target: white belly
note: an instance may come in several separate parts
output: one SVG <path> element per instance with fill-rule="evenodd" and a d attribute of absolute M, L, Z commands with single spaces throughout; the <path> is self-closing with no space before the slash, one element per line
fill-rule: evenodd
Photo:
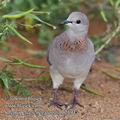
<path fill-rule="evenodd" d="M 57 68 L 61 74 L 62 73 L 64 76 L 69 77 L 73 77 L 73 78 L 82 74 L 84 74 L 88 73 L 89 70 L 93 61 L 93 60 L 92 56 L 87 55 L 83 55 L 77 56 L 78 55 L 74 56 L 76 55 L 73 56 L 65 57 L 63 61 L 63 58 L 61 63 L 61 59 L 59 59 L 60 61 L 58 64 Z"/>

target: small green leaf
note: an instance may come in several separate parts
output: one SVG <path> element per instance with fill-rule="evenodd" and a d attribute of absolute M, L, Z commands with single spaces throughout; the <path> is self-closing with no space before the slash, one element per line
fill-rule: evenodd
<path fill-rule="evenodd" d="M 115 4 L 115 8 L 117 9 L 120 5 L 120 0 L 117 0 Z"/>
<path fill-rule="evenodd" d="M 4 33 L 0 33 L 0 38 L 3 34 Z"/>
<path fill-rule="evenodd" d="M 96 91 L 85 85 L 84 87 L 82 84 L 81 89 L 85 90 L 85 91 L 90 93 L 94 95 L 102 96 L 102 94 Z"/>
<path fill-rule="evenodd" d="M 109 0 L 110 3 L 113 7 L 114 4 L 113 0 Z"/>
<path fill-rule="evenodd" d="M 12 62 L 12 61 L 4 57 L 0 57 L 0 61 L 7 62 Z"/>
<path fill-rule="evenodd" d="M 6 89 L 9 89 L 9 82 L 7 76 L 2 76 L 2 80 Z"/>
<path fill-rule="evenodd" d="M 103 10 L 101 10 L 100 13 L 102 17 L 105 22 L 108 22 L 105 11 Z"/>
<path fill-rule="evenodd" d="M 29 96 L 30 94 L 29 90 L 26 86 L 23 90 L 23 95 L 25 96 Z"/>
<path fill-rule="evenodd" d="M 23 65 L 30 68 L 38 68 L 43 69 L 41 68 L 46 68 L 46 66 L 35 65 L 28 63 L 27 62 L 15 57 L 15 62 L 14 62 L 10 64 Z"/>
<path fill-rule="evenodd" d="M 102 96 L 102 94 L 96 91 L 89 87 L 85 85 L 86 86 L 82 85 L 81 88 L 82 90 L 86 90 L 85 91 L 94 95 Z M 61 87 L 62 90 L 66 90 L 68 92 L 72 92 L 72 89 L 67 86 L 66 87 L 62 86 Z"/>
<path fill-rule="evenodd" d="M 15 28 L 10 25 L 7 25 L 10 30 L 24 42 L 28 42 L 26 43 L 32 44 L 32 42 L 31 42 L 18 32 Z"/>
<path fill-rule="evenodd" d="M 32 18 L 44 24 L 53 28 L 54 29 L 56 29 L 56 26 L 53 25 L 40 19 L 38 16 L 31 14 L 30 13 L 31 18 Z"/>
<path fill-rule="evenodd" d="M 113 80 L 120 80 L 120 77 L 115 75 L 110 72 L 103 70 L 102 71 L 105 75 L 109 77 Z"/>
<path fill-rule="evenodd" d="M 7 19 L 16 19 L 26 16 L 26 15 L 31 13 L 31 11 L 32 13 L 34 9 L 30 9 L 30 10 L 22 12 L 18 12 L 15 14 L 16 13 L 12 13 L 5 15 L 3 15 L 2 18 Z"/>
<path fill-rule="evenodd" d="M 20 83 L 16 85 L 16 94 L 17 96 L 20 95 L 21 89 L 21 84 Z"/>

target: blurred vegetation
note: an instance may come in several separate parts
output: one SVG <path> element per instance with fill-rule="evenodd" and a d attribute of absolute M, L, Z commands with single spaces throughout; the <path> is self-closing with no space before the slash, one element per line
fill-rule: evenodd
<path fill-rule="evenodd" d="M 120 4 L 120 0 L 99 0 L 101 1 L 93 0 L 74 0 L 76 1 L 70 0 L 42 0 L 14 0 L 2 0 L 0 4 L 0 11 L 1 9 L 0 17 L 1 15 L 0 22 L 0 32 L 0 41 L 4 41 L 6 37 L 7 37 L 9 33 L 13 33 L 15 34 L 22 39 L 22 40 L 31 43 L 15 29 L 19 28 L 19 26 L 23 26 L 27 31 L 31 31 L 32 29 L 36 28 L 39 30 L 39 34 L 38 43 L 42 45 L 48 44 L 55 34 L 57 34 L 64 29 L 64 27 L 59 25 L 63 20 L 67 18 L 68 14 L 73 11 L 82 11 L 86 13 L 91 21 L 96 18 L 99 19 L 104 20 L 102 21 L 106 23 L 107 29 L 107 30 L 103 32 L 100 36 L 91 36 L 95 45 L 96 49 L 100 48 L 99 49 L 96 53 L 96 54 L 103 49 L 110 40 L 108 40 L 108 38 L 112 38 L 117 35 L 118 35 L 119 29 L 116 28 L 119 26 L 119 17 L 120 15 L 119 10 Z M 113 31 L 113 35 L 111 34 Z"/>
<path fill-rule="evenodd" d="M 24 84 L 22 79 L 18 81 L 15 79 L 13 73 L 10 72 L 7 68 L 7 66 L 6 66 L 1 70 L 0 71 L 0 85 L 4 90 L 4 92 L 6 96 L 10 96 L 12 94 L 10 93 L 15 93 L 17 95 L 29 96 L 29 91 L 28 87 Z"/>
<path fill-rule="evenodd" d="M 98 56 L 103 55 L 101 51 L 105 50 L 111 46 L 110 42 L 115 37 L 119 37 L 120 35 L 120 0 L 99 0 L 101 1 L 93 0 L 42 0 L 0 0 L 0 48 L 5 51 L 9 51 L 9 48 L 5 45 L 8 41 L 7 37 L 14 34 L 15 35 L 20 39 L 17 40 L 21 40 L 25 45 L 25 43 L 32 44 L 26 37 L 27 36 L 23 36 L 19 29 L 20 27 L 24 28 L 24 31 L 34 32 L 34 30 L 37 30 L 39 35 L 38 39 L 38 43 L 43 46 L 47 46 L 54 36 L 59 33 L 65 29 L 64 26 L 59 26 L 59 25 L 63 20 L 67 18 L 68 14 L 73 11 L 81 11 L 87 14 L 91 22 L 94 19 L 99 19 L 105 23 L 106 23 L 107 29 L 107 30 L 102 32 L 98 37 L 97 35 L 91 36 L 90 36 L 94 43 L 97 57 Z M 0 60 L 4 61 L 6 64 L 23 65 L 30 68 L 44 68 L 44 66 L 39 66 L 30 64 L 18 58 L 14 58 L 12 61 L 1 56 L 0 55 Z M 109 62 L 114 63 L 115 63 L 114 56 L 111 50 L 103 53 L 108 56 Z M 0 80 L 3 81 L 5 89 L 9 90 L 8 89 L 2 78 Z M 8 72 L 5 72 L 6 79 L 8 79 L 10 75 L 6 76 Z M 41 55 L 45 55 L 44 51 L 39 54 Z M 29 53 L 34 53 L 34 51 L 29 51 Z M 94 29 L 98 29 L 97 27 Z M 16 90 L 19 91 L 19 89 Z"/>

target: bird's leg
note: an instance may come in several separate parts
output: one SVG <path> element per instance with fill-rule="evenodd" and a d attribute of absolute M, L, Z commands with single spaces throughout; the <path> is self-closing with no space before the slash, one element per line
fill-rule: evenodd
<path fill-rule="evenodd" d="M 91 67 L 89 72 L 91 73 L 93 71 L 93 67 Z"/>
<path fill-rule="evenodd" d="M 86 85 L 87 84 L 83 83 L 82 86 L 86 87 Z"/>
<path fill-rule="evenodd" d="M 73 108 L 77 105 L 81 107 L 83 107 L 83 105 L 82 105 L 78 102 L 79 90 L 75 89 L 73 91 L 73 97 L 71 103 L 70 102 L 71 108 Z"/>
<path fill-rule="evenodd" d="M 49 108 L 51 106 L 55 106 L 61 109 L 62 104 L 59 102 L 58 94 L 59 96 L 58 91 L 58 89 L 53 89 L 53 98 L 50 102 Z"/>

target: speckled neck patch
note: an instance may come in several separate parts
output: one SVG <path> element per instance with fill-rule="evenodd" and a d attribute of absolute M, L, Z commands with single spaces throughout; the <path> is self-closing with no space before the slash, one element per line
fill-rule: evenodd
<path fill-rule="evenodd" d="M 63 37 L 60 39 L 58 39 L 56 40 L 56 44 L 55 44 L 57 48 L 58 48 L 65 51 L 72 52 L 81 52 L 86 50 L 87 46 L 87 36 L 83 37 L 85 38 L 80 38 L 79 40 L 71 41 L 65 37 L 64 36 L 64 40 Z"/>

